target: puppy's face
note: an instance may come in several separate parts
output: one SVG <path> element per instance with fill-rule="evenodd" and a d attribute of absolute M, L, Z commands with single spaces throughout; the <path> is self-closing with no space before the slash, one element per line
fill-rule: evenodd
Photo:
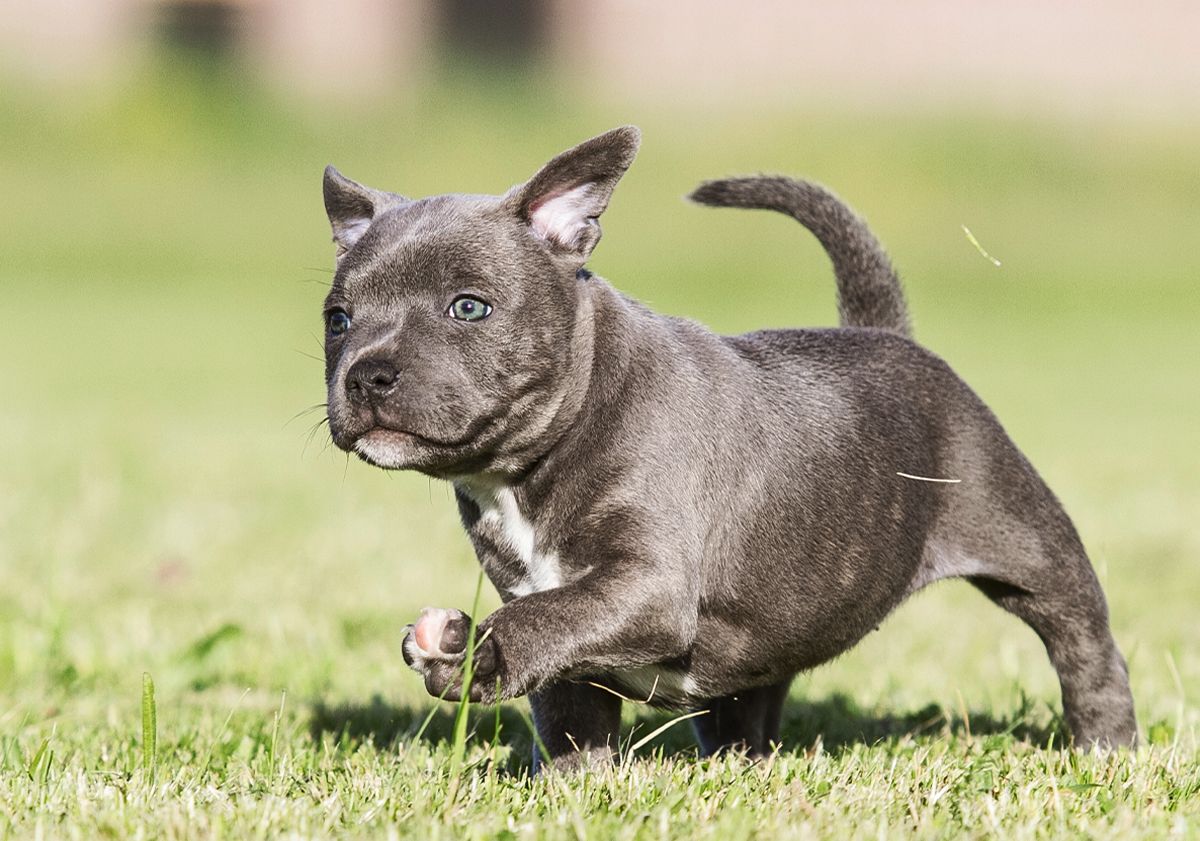
<path fill-rule="evenodd" d="M 366 188 L 329 169 L 325 179 L 325 200 L 339 253 L 334 281 L 324 306 L 327 398 L 331 434 L 336 445 L 386 469 L 416 469 L 441 478 L 516 469 L 536 453 L 540 440 L 552 430 L 583 365 L 591 365 L 579 339 L 581 283 L 575 275 L 600 236 L 596 220 L 637 148 L 637 131 L 620 128 L 558 156 L 529 182 L 500 197 L 448 195 L 416 200 Z"/>
<path fill-rule="evenodd" d="M 501 200 L 446 196 L 401 203 L 379 215 L 356 245 L 342 257 L 325 308 L 326 373 L 330 426 L 334 443 L 383 468 L 418 468 L 434 474 L 478 472 L 523 427 L 545 423 L 569 362 L 576 308 L 575 272 L 529 236 Z"/>

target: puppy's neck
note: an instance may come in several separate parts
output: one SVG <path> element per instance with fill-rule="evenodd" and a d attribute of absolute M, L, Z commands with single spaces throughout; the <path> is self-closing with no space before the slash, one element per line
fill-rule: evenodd
<path fill-rule="evenodd" d="M 446 477 L 456 483 L 476 488 L 514 487 L 521 485 L 573 431 L 583 418 L 596 377 L 597 353 L 597 311 L 605 303 L 597 300 L 606 293 L 612 294 L 611 288 L 591 277 L 590 272 L 578 296 L 569 355 L 562 363 L 558 386 L 549 400 L 525 408 L 525 420 L 504 442 L 504 454 L 480 471 L 469 476 Z M 604 366 L 607 370 L 613 360 L 605 359 Z"/>

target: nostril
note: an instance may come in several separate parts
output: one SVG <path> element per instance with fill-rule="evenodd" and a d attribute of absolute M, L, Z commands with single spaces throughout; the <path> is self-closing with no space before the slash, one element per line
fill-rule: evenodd
<path fill-rule="evenodd" d="M 366 396 L 381 397 L 392 389 L 398 379 L 398 371 L 392 364 L 384 360 L 368 359 L 355 363 L 347 374 L 346 387 L 348 393 L 358 398 Z"/>

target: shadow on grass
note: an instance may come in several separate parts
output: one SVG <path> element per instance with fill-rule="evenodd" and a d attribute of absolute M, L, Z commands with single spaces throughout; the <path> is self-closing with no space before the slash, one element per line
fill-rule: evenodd
<path fill-rule="evenodd" d="M 369 703 L 346 703 L 331 706 L 319 701 L 313 705 L 309 728 L 312 738 L 319 742 L 329 735 L 338 745 L 349 746 L 369 742 L 379 747 L 385 747 L 419 738 L 423 741 L 433 744 L 452 741 L 456 704 L 433 702 L 426 706 L 400 706 L 388 703 L 379 696 L 374 696 Z M 532 746 L 532 737 L 525 719 L 515 706 L 505 704 L 500 707 L 498 733 L 496 719 L 496 708 L 473 705 L 470 712 L 468 731 L 474 741 L 490 744 L 498 738 L 501 743 L 529 752 Z"/>
<path fill-rule="evenodd" d="M 1058 717 L 1038 714 L 1032 701 L 1026 699 L 1009 715 L 1000 717 L 980 712 L 968 712 L 964 719 L 932 704 L 915 711 L 897 714 L 863 709 L 845 694 L 838 693 L 816 700 L 792 698 L 785 704 L 781 730 L 782 754 L 804 753 L 820 742 L 823 750 L 836 755 L 855 747 L 897 743 L 907 738 L 921 739 L 956 738 L 1002 739 L 1042 746 L 1063 744 L 1065 734 Z M 682 721 L 658 737 L 646 750 L 661 749 L 666 756 L 697 752 L 689 723 Z M 646 710 L 639 713 L 635 726 L 634 740 L 671 720 L 675 716 L 668 712 Z"/>
<path fill-rule="evenodd" d="M 1059 717 L 1034 716 L 1034 703 L 1027 699 L 1007 717 L 969 711 L 965 718 L 933 705 L 900 715 L 864 710 L 848 696 L 840 693 L 818 700 L 791 699 L 784 708 L 781 749 L 786 753 L 804 753 L 820 741 L 825 751 L 837 754 L 856 746 L 898 742 L 906 738 L 985 738 L 994 737 L 1029 743 L 1036 746 L 1061 745 L 1065 736 Z M 310 725 L 311 736 L 318 742 L 330 735 L 337 744 L 348 747 L 367 742 L 384 747 L 419 738 L 431 745 L 452 740 L 455 707 L 449 703 L 436 708 L 393 706 L 376 695 L 368 704 L 314 705 Z M 501 705 L 498 726 L 495 707 L 473 707 L 469 722 L 473 740 L 486 744 L 498 742 L 510 748 L 518 766 L 526 765 L 534 743 L 524 714 L 512 705 Z M 659 750 L 666 756 L 696 755 L 696 746 L 689 723 L 682 720 L 667 729 L 642 750 L 646 753 Z M 621 737 L 625 746 L 678 717 L 670 712 L 639 709 L 631 725 L 627 720 Z"/>
<path fill-rule="evenodd" d="M 814 746 L 819 739 L 825 750 L 836 753 L 854 746 L 898 741 L 906 737 L 921 738 L 952 738 L 1002 736 L 1036 745 L 1061 744 L 1064 735 L 1058 717 L 1044 723 L 1034 717 L 1034 703 L 1027 698 L 1009 715 L 1000 717 L 980 712 L 968 712 L 965 717 L 951 714 L 934 703 L 915 711 L 898 714 L 864 711 L 850 697 L 839 693 L 818 701 L 792 700 L 786 704 L 781 735 L 785 750 L 799 750 Z"/>

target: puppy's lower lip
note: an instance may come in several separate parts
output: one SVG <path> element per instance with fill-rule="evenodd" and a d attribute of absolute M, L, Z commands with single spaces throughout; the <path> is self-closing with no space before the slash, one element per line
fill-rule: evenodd
<path fill-rule="evenodd" d="M 371 429 L 359 436 L 359 440 L 371 439 L 385 441 L 401 441 L 415 437 L 419 437 L 405 431 L 377 427 Z"/>
<path fill-rule="evenodd" d="M 451 442 L 444 442 L 437 439 L 427 437 L 413 432 L 383 427 L 375 427 L 359 436 L 358 441 L 374 441 L 382 443 L 400 444 L 413 442 L 436 446 L 451 446 Z"/>
<path fill-rule="evenodd" d="M 357 449 L 364 445 L 388 445 L 392 447 L 405 446 L 422 441 L 419 437 L 405 431 L 376 427 L 360 435 L 353 443 L 353 447 Z"/>
<path fill-rule="evenodd" d="M 376 421 L 377 425 L 358 436 L 355 441 L 369 440 L 394 443 L 415 443 L 431 447 L 452 448 L 460 448 L 472 445 L 495 423 L 497 417 L 488 415 L 477 418 L 459 435 L 447 435 L 438 437 L 382 425 Z"/>

